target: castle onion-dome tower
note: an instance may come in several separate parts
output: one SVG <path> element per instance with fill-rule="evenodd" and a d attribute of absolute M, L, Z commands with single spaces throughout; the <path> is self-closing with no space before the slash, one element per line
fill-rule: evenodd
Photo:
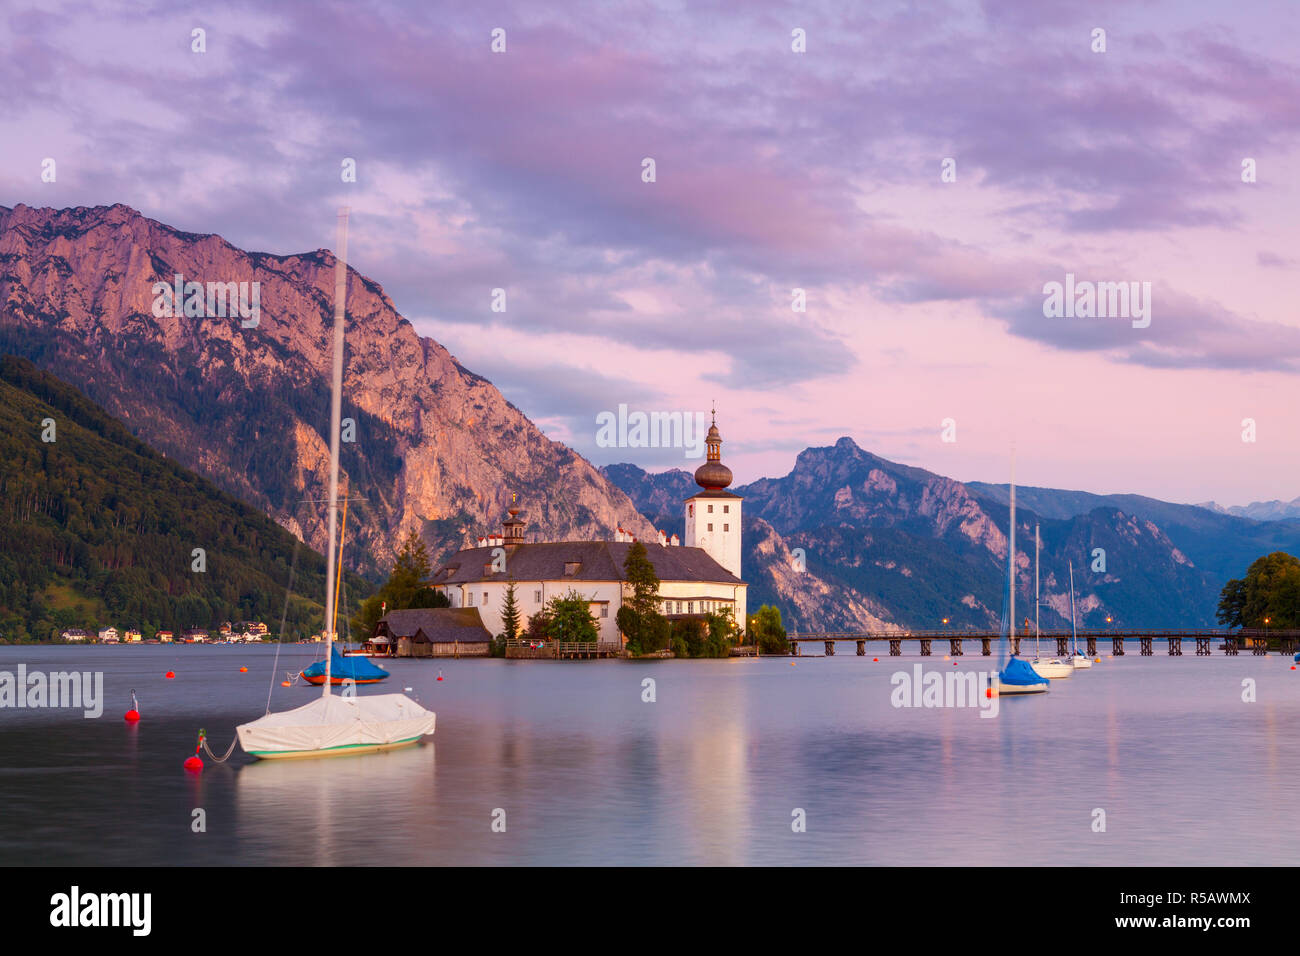
<path fill-rule="evenodd" d="M 714 410 L 712 423 L 706 437 L 707 461 L 697 469 L 694 476 L 698 485 L 707 491 L 720 491 L 728 487 L 734 479 L 731 470 L 720 461 L 722 440 L 716 424 L 716 410 Z"/>
<path fill-rule="evenodd" d="M 724 568 L 737 577 L 741 578 L 741 497 L 727 490 L 733 479 L 732 471 L 721 461 L 722 438 L 716 424 L 716 408 L 706 438 L 707 455 L 705 463 L 695 470 L 695 480 L 702 490 L 685 501 L 685 546 L 702 548 Z"/>

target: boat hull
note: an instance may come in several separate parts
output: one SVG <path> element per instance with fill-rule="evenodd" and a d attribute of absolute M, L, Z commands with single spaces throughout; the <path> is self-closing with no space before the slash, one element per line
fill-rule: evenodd
<path fill-rule="evenodd" d="M 998 696 L 1025 695 L 1043 693 L 1047 692 L 1050 686 L 1050 681 L 1045 680 L 1041 683 L 1033 684 L 1007 684 L 996 680 L 992 686 Z"/>
<path fill-rule="evenodd" d="M 1029 662 L 1035 673 L 1044 678 L 1050 679 L 1065 679 L 1071 677 L 1074 671 L 1074 666 L 1057 660 L 1045 661 L 1036 660 Z"/>
<path fill-rule="evenodd" d="M 332 687 L 341 685 L 347 681 L 357 684 L 376 684 L 387 678 L 380 678 L 357 679 L 332 676 L 330 682 Z M 325 679 L 323 675 L 315 676 L 309 676 L 304 672 L 299 675 L 305 682 L 317 686 L 325 684 Z"/>
<path fill-rule="evenodd" d="M 367 697 L 324 696 L 291 711 L 270 714 L 237 728 L 239 742 L 245 753 L 260 759 L 296 759 L 369 753 L 413 745 L 435 731 L 436 715 L 403 695 L 392 694 Z"/>
<path fill-rule="evenodd" d="M 259 759 L 303 759 L 358 755 L 363 754 L 389 751 L 421 744 L 422 737 L 414 737 L 406 740 L 383 744 L 345 746 L 320 750 L 251 752 L 250 755 Z"/>
<path fill-rule="evenodd" d="M 1093 667 L 1093 662 L 1086 657 L 1076 656 L 1070 661 L 1075 669 L 1085 669 Z"/>

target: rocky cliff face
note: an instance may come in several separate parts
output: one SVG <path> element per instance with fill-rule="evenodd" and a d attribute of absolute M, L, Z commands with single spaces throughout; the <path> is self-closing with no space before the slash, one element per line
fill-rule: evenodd
<path fill-rule="evenodd" d="M 324 499 L 328 477 L 329 378 L 335 259 L 328 250 L 285 256 L 243 252 L 215 235 L 184 234 L 121 205 L 59 210 L 0 206 L 0 350 L 22 355 L 82 390 L 126 423 L 136 435 L 239 497 L 257 504 L 317 549 L 325 549 Z M 574 451 L 547 438 L 488 381 L 466 369 L 439 343 L 418 336 L 377 283 L 349 269 L 343 415 L 356 421 L 355 441 L 342 446 L 346 488 L 356 499 L 349 511 L 347 558 L 361 570 L 384 570 L 405 531 L 419 528 L 437 554 L 453 550 L 467 539 L 497 530 L 512 492 L 520 494 L 532 532 L 547 538 L 608 538 L 617 524 L 647 538 L 654 530 L 623 493 Z M 155 315 L 155 282 L 172 283 L 176 274 L 196 283 L 260 283 L 260 317 L 256 327 L 245 328 L 240 316 Z"/>

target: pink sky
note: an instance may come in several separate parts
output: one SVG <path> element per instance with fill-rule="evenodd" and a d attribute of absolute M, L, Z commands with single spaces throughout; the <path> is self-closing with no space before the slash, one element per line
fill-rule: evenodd
<path fill-rule="evenodd" d="M 0 205 L 130 205 L 181 230 L 216 232 L 242 248 L 288 254 L 329 245 L 335 206 L 353 206 L 353 265 L 384 286 L 405 316 L 497 386 L 552 435 L 596 461 L 694 467 L 681 454 L 595 447 L 596 415 L 624 404 L 650 412 L 718 408 L 727 459 L 740 482 L 787 472 L 800 449 L 848 435 L 871 452 L 963 479 L 1006 481 L 1014 441 L 1020 483 L 1226 503 L 1300 496 L 1298 443 L 1300 131 L 1299 7 L 1285 2 L 1045 4 L 991 0 L 931 7 L 715 3 L 693 8 L 489 3 L 470 10 L 432 5 L 233 4 L 223 8 L 125 5 L 10 5 L 0 19 L 4 138 L 0 143 Z M 1152 283 L 1151 328 L 1115 319 L 1044 319 L 1041 287 L 1072 272 L 1082 279 Z M 340 182 L 341 158 L 357 159 L 358 183 Z M 58 159 L 58 182 L 40 182 L 42 158 Z M 790 311 L 791 288 L 807 289 L 808 313 Z M 508 312 L 489 311 L 494 287 L 508 289 Z M 507 53 L 490 52 L 490 30 L 507 29 Z M 1258 182 L 1241 183 L 1242 158 L 1257 160 Z M 207 53 L 191 52 L 193 27 L 207 29 Z M 939 182 L 944 157 L 957 160 L 957 182 Z M 1258 442 L 1241 442 L 1242 418 L 1257 420 Z M 957 443 L 939 441 L 944 418 L 957 420 Z M 656 158 L 657 182 L 641 182 L 641 160 Z M 807 31 L 807 53 L 790 50 L 794 27 Z M 1107 30 L 1107 52 L 1091 51 L 1093 28 Z"/>

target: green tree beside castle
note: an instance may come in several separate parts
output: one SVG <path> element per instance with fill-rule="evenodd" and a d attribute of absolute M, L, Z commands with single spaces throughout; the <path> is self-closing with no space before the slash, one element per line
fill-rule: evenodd
<path fill-rule="evenodd" d="M 790 647 L 779 609 L 770 605 L 763 605 L 757 612 L 748 616 L 747 631 L 754 640 L 760 653 L 769 654 L 782 654 L 789 653 Z"/>
<path fill-rule="evenodd" d="M 627 651 L 634 656 L 663 650 L 669 646 L 670 637 L 667 619 L 658 611 L 660 582 L 644 545 L 638 541 L 629 548 L 624 564 L 626 583 L 632 593 L 625 597 L 616 615 L 617 627 L 627 640 Z"/>
<path fill-rule="evenodd" d="M 1274 552 L 1257 559 L 1250 565 L 1244 578 L 1229 580 L 1222 589 L 1216 615 L 1218 622 L 1231 628 L 1292 629 L 1300 627 L 1300 559 L 1284 552 Z"/>
<path fill-rule="evenodd" d="M 352 639 L 364 641 L 372 636 L 381 617 L 388 612 L 407 609 L 449 607 L 451 603 L 442 593 L 425 585 L 432 571 L 432 564 L 426 545 L 418 532 L 412 529 L 404 540 L 387 581 L 376 594 L 365 600 L 350 621 Z"/>

